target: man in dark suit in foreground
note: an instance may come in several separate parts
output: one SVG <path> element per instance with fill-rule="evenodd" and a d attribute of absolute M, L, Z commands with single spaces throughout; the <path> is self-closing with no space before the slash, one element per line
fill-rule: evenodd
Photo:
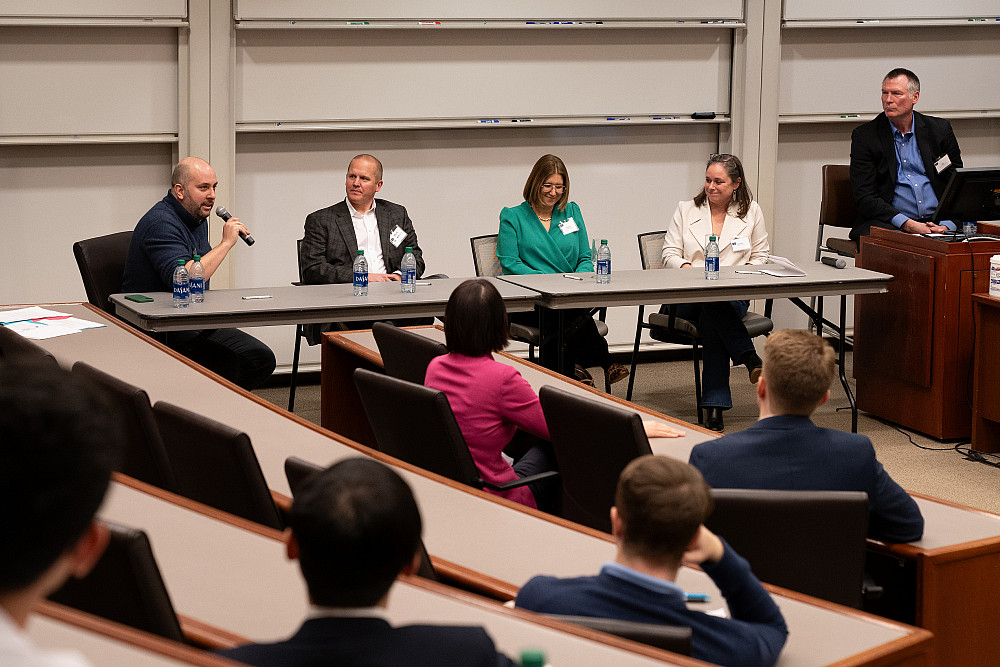
<path fill-rule="evenodd" d="M 727 544 L 702 525 L 713 507 L 709 489 L 698 471 L 683 462 L 661 456 L 646 455 L 630 462 L 620 475 L 611 514 L 612 532 L 618 549 L 614 562 L 604 564 L 598 575 L 564 579 L 548 576 L 535 576 L 521 588 L 514 604 L 519 607 L 543 613 L 601 617 L 638 622 L 690 626 L 692 630 L 691 657 L 724 666 L 767 667 L 776 663 L 788 631 L 780 610 L 751 571 L 748 563 Z M 685 592 L 675 583 L 680 564 L 699 565 L 718 587 L 729 606 L 729 619 L 686 608 Z"/>
<path fill-rule="evenodd" d="M 917 504 L 888 474 L 877 459 L 872 444 L 866 436 L 818 427 L 809 419 L 813 411 L 828 400 L 835 370 L 834 351 L 822 338 L 804 330 L 782 330 L 772 334 L 766 341 L 762 374 L 757 386 L 759 421 L 748 429 L 696 445 L 690 454 L 690 463 L 700 470 L 708 483 L 715 488 L 780 489 L 785 490 L 845 490 L 864 491 L 868 494 L 870 512 L 869 535 L 891 542 L 909 542 L 921 539 L 924 522 Z"/>
<path fill-rule="evenodd" d="M 935 225 L 931 220 L 954 168 L 963 167 L 960 149 L 950 124 L 947 120 L 914 112 L 913 108 L 920 96 L 920 82 L 916 75 L 908 69 L 898 68 L 890 71 L 883 80 L 881 97 L 883 110 L 875 119 L 856 128 L 852 134 L 850 173 L 851 183 L 858 209 L 858 218 L 849 236 L 856 242 L 874 226 L 917 234 L 955 230 L 955 225 L 951 220 Z"/>
<path fill-rule="evenodd" d="M 510 659 L 499 653 L 483 628 L 474 627 L 413 625 L 393 628 L 384 615 L 390 589 L 398 574 L 415 572 L 419 564 L 421 518 L 410 488 L 395 472 L 373 460 L 357 458 L 342 461 L 315 475 L 294 499 L 289 520 L 291 531 L 287 548 L 289 557 L 298 560 L 307 585 L 311 604 L 308 618 L 290 639 L 271 644 L 254 644 L 223 652 L 224 656 L 252 665 L 285 666 L 351 665 L 355 667 L 394 665 L 513 667 Z"/>

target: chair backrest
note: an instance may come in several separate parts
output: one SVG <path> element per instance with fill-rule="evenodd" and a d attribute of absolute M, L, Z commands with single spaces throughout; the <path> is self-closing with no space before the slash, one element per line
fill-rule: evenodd
<path fill-rule="evenodd" d="M 692 631 L 690 627 L 637 622 L 615 619 L 581 616 L 547 614 L 548 617 L 565 622 L 574 624 L 683 655 L 690 655 Z"/>
<path fill-rule="evenodd" d="M 476 276 L 479 277 L 487 277 L 500 275 L 502 271 L 499 261 L 496 254 L 497 242 L 498 234 L 492 234 L 470 238 Z"/>
<path fill-rule="evenodd" d="M 97 564 L 85 578 L 71 578 L 58 590 L 49 596 L 50 600 L 176 641 L 185 642 L 177 617 L 157 566 L 148 537 L 143 531 L 106 521 L 111 533 L 110 542 Z"/>
<path fill-rule="evenodd" d="M 57 363 L 53 355 L 45 349 L 6 326 L 0 325 L 0 359 L 10 361 L 36 359 L 46 359 L 55 364 Z"/>
<path fill-rule="evenodd" d="M 652 453 L 640 418 L 637 413 L 569 393 L 551 386 L 542 386 L 539 395 L 554 450 L 562 483 L 562 517 L 610 533 L 611 529 L 609 512 L 612 505 L 619 475 L 626 465 L 636 457 Z"/>
<path fill-rule="evenodd" d="M 662 253 L 665 231 L 657 231 L 642 233 L 637 236 L 639 248 L 642 270 L 664 268 L 662 257 Z"/>
<path fill-rule="evenodd" d="M 861 607 L 868 518 L 868 499 L 866 493 L 857 491 L 793 491 L 748 489 L 712 489 L 715 508 L 706 525 L 729 542 L 735 551 L 747 559 L 758 578 L 769 583 L 856 608 Z"/>
<path fill-rule="evenodd" d="M 832 226 L 844 228 L 852 228 L 857 220 L 858 213 L 856 203 L 850 181 L 849 165 L 826 164 L 822 166 L 822 195 L 819 221 L 821 226 Z"/>
<path fill-rule="evenodd" d="M 73 244 L 73 250 L 81 275 L 89 303 L 114 315 L 114 309 L 109 300 L 109 296 L 121 291 L 123 274 L 131 238 L 133 231 L 124 231 L 80 241 Z"/>
<path fill-rule="evenodd" d="M 118 470 L 125 474 L 168 491 L 177 492 L 177 484 L 166 453 L 147 393 L 143 390 L 102 371 L 82 361 L 77 361 L 72 368 L 72 372 L 97 386 L 103 392 L 120 425 L 125 446 L 124 455 Z"/>
<path fill-rule="evenodd" d="M 371 328 L 382 359 L 384 370 L 387 375 L 419 384 L 424 384 L 427 367 L 432 359 L 447 352 L 445 345 L 429 338 L 383 322 L 375 322 Z"/>
<path fill-rule="evenodd" d="M 284 466 L 285 472 L 293 497 L 301 491 L 312 476 L 324 469 L 320 466 L 295 456 L 286 458 Z M 416 574 L 421 577 L 435 581 L 440 580 L 433 566 L 425 546 L 421 538 L 419 546 L 420 556 L 420 564 Z"/>
<path fill-rule="evenodd" d="M 424 386 L 364 369 L 356 369 L 354 379 L 363 405 L 374 433 L 380 451 L 427 470 L 467 485 L 476 486 L 479 474 L 444 393 Z"/>
<path fill-rule="evenodd" d="M 284 526 L 264 478 L 249 439 L 245 433 L 198 414 L 160 400 L 152 408 L 176 482 L 179 494 L 199 502 L 264 525 L 281 530 Z"/>

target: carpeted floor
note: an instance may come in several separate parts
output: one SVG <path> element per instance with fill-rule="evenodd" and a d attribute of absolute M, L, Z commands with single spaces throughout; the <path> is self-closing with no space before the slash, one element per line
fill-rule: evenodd
<path fill-rule="evenodd" d="M 1000 468 L 969 460 L 954 449 L 956 442 L 941 442 L 923 435 L 903 430 L 890 423 L 859 413 L 858 430 L 872 440 L 879 459 L 894 478 L 908 490 L 1000 513 Z M 633 401 L 651 409 L 693 423 L 697 420 L 694 399 L 693 371 L 690 359 L 679 361 L 641 363 L 637 368 Z M 753 386 L 749 383 L 745 367 L 732 369 L 731 382 L 734 407 L 725 413 L 726 431 L 733 432 L 749 427 L 758 418 Z M 831 389 L 831 399 L 814 414 L 814 421 L 821 426 L 850 431 L 851 421 L 848 401 L 838 380 Z M 319 424 L 320 410 L 318 375 L 303 375 L 296 397 L 295 413 Z M 276 386 L 256 390 L 258 395 L 282 407 L 287 406 L 288 386 Z M 624 398 L 628 383 L 626 379 L 613 387 L 613 394 Z M 848 354 L 848 378 L 851 358 Z"/>

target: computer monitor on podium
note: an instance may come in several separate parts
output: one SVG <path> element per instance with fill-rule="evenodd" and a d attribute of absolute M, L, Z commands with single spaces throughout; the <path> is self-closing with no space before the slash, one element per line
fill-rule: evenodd
<path fill-rule="evenodd" d="M 1000 220 L 1000 167 L 981 167 L 979 168 L 959 168 L 955 169 L 935 211 L 934 221 L 952 220 L 961 228 L 961 222 L 972 222 Z"/>

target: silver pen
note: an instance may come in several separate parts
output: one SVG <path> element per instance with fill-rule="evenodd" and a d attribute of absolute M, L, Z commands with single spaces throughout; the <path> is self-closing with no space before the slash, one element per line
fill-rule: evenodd
<path fill-rule="evenodd" d="M 575 280 L 580 281 L 585 280 L 581 277 L 576 275 L 568 274 L 563 274 L 563 277 L 566 278 Z"/>

